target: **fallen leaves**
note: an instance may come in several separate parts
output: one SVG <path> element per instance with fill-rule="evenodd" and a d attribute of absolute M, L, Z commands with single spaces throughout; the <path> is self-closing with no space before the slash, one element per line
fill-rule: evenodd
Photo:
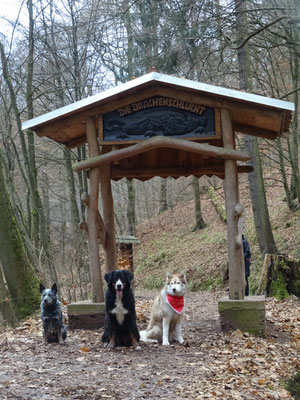
<path fill-rule="evenodd" d="M 43 342 L 41 325 L 39 316 L 22 324 L 21 329 L 7 331 L 0 336 L 0 355 L 2 363 L 0 373 L 0 388 L 1 398 L 81 399 L 122 398 L 134 399 L 157 398 L 232 400 L 292 400 L 291 396 L 282 383 L 300 367 L 299 350 L 300 333 L 299 304 L 297 298 L 289 298 L 282 302 L 272 299 L 266 301 L 267 318 L 271 328 L 266 338 L 255 337 L 237 330 L 230 333 L 223 333 L 220 328 L 216 296 L 205 293 L 189 293 L 187 314 L 183 327 L 183 336 L 188 346 L 173 345 L 167 348 L 157 344 L 142 344 L 141 352 L 136 352 L 131 349 L 119 348 L 112 352 L 105 350 L 101 343 L 101 332 L 80 330 L 68 332 L 66 347 L 56 344 L 45 346 Z M 154 292 L 150 298 L 146 300 L 140 293 L 137 297 L 137 312 L 139 316 L 139 327 L 144 328 L 149 318 Z"/>
<path fill-rule="evenodd" d="M 81 346 L 80 348 L 80 352 L 82 352 L 86 353 L 91 351 L 91 349 L 90 348 L 85 346 Z"/>

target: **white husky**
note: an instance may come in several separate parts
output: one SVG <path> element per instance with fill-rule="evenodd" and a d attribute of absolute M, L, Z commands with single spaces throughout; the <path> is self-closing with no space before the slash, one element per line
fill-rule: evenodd
<path fill-rule="evenodd" d="M 185 295 L 187 287 L 186 276 L 182 271 L 180 274 L 167 274 L 166 283 L 164 287 L 154 301 L 148 326 L 146 330 L 140 332 L 140 340 L 146 342 L 154 342 L 159 341 L 166 346 L 170 344 L 170 341 L 177 340 L 181 345 L 184 341 L 181 332 L 183 316 L 186 308 L 185 301 Z"/>

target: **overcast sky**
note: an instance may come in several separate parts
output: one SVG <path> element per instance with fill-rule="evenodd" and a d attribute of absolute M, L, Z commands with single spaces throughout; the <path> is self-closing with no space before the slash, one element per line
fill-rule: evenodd
<path fill-rule="evenodd" d="M 26 24 L 27 20 L 27 15 L 26 0 L 0 0 L 0 32 L 5 35 L 9 35 L 12 29 L 11 24 L 7 20 L 15 22 L 17 19 L 20 11 L 21 5 L 22 7 L 21 13 L 19 17 L 22 24 Z"/>

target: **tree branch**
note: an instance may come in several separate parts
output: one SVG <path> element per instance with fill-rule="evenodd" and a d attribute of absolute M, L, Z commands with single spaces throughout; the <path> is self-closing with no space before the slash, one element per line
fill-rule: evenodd
<path fill-rule="evenodd" d="M 280 97 L 280 99 L 281 99 L 285 98 L 294 93 L 300 90 L 300 87 L 299 87 L 295 89 L 290 92 L 289 92 L 286 94 Z"/>
<path fill-rule="evenodd" d="M 250 39 L 258 34 L 264 30 L 277 23 L 284 19 L 289 18 L 286 16 L 282 16 L 280 17 L 266 25 L 265 25 L 259 29 L 254 32 L 253 32 L 246 38 L 243 41 L 240 45 L 234 48 L 233 49 L 233 50 L 237 50 L 243 47 Z"/>

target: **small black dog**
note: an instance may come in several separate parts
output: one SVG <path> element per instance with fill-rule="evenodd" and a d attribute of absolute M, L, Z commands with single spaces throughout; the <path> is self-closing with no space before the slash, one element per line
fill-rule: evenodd
<path fill-rule="evenodd" d="M 45 344 L 56 342 L 55 343 L 65 344 L 66 336 L 66 330 L 63 324 L 62 313 L 59 301 L 57 297 L 57 286 L 55 282 L 51 289 L 47 289 L 40 283 L 40 291 L 42 295 L 41 306 L 41 316 L 43 324 L 43 335 Z"/>
<path fill-rule="evenodd" d="M 107 343 L 107 347 L 110 351 L 116 346 L 133 346 L 134 349 L 140 349 L 138 342 L 140 338 L 136 322 L 135 299 L 130 284 L 134 276 L 129 272 L 125 270 L 117 270 L 110 273 L 105 274 L 105 279 L 108 285 L 105 302 L 106 304 L 106 310 L 104 332 L 102 338 L 102 342 Z"/>

